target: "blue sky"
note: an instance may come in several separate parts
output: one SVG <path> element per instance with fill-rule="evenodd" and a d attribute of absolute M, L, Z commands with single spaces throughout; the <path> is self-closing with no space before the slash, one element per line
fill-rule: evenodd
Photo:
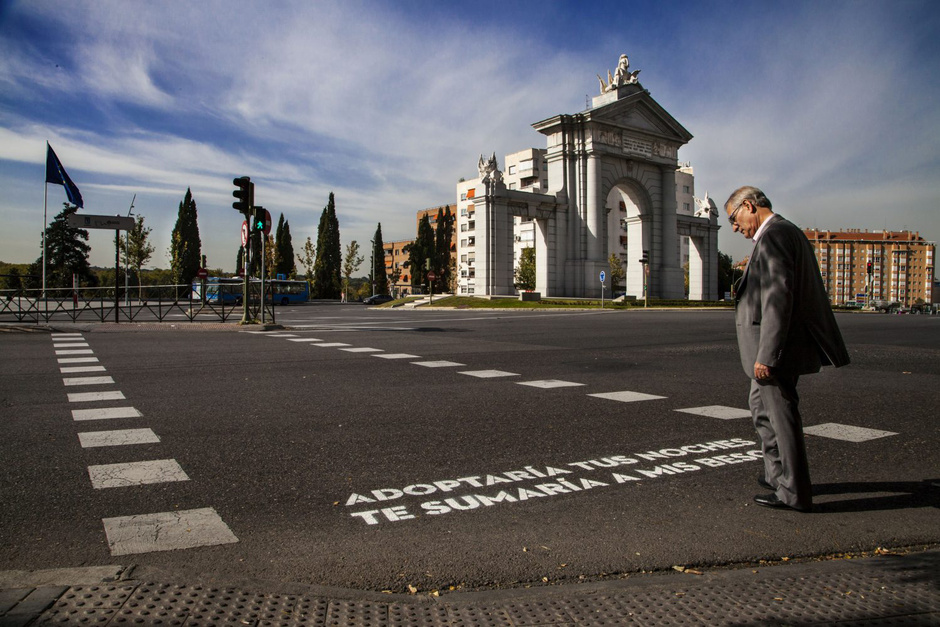
<path fill-rule="evenodd" d="M 40 255 L 45 145 L 48 139 L 83 194 L 87 214 L 125 214 L 135 193 L 135 213 L 144 215 L 157 250 L 150 265 L 166 268 L 170 233 L 186 188 L 193 189 L 208 266 L 233 271 L 242 217 L 231 208 L 232 177 L 248 174 L 256 184 L 256 202 L 290 221 L 296 251 L 315 230 L 330 191 L 335 193 L 343 247 L 354 238 L 366 247 L 380 221 L 385 241 L 414 237 L 416 210 L 454 202 L 457 179 L 474 177 L 480 153 L 505 154 L 546 144 L 530 124 L 555 115 L 583 111 L 586 97 L 598 94 L 597 74 L 605 75 L 625 52 L 651 95 L 695 136 L 678 157 L 693 164 L 699 198 L 707 191 L 720 205 L 735 187 L 749 183 L 763 188 L 779 212 L 806 228 L 915 229 L 932 241 L 940 240 L 940 3 L 899 0 L 880 2 L 449 2 L 31 1 L 0 0 L 0 234 L 0 261 L 31 262 Z M 113 236 L 100 230 L 91 234 L 93 264 L 113 265 Z M 722 227 L 718 247 L 738 259 L 748 253 L 748 242 Z M 49 219 L 62 208 L 64 188 L 49 184 Z"/>

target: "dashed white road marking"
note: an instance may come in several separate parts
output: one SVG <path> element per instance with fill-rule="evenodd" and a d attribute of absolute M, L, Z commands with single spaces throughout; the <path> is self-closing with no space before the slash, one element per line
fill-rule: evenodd
<path fill-rule="evenodd" d="M 377 354 L 372 356 L 385 359 L 415 359 L 421 356 L 404 353 L 387 353 L 385 354 Z"/>
<path fill-rule="evenodd" d="M 349 343 L 331 342 L 328 343 L 317 343 L 312 345 L 320 347 L 331 347 L 329 348 L 348 347 L 352 345 L 348 344 Z"/>
<path fill-rule="evenodd" d="M 122 400 L 126 400 L 122 392 L 118 391 L 109 391 L 105 392 L 94 392 L 72 393 L 68 393 L 68 402 L 86 402 L 99 401 Z"/>
<path fill-rule="evenodd" d="M 112 376 L 101 376 L 99 377 L 75 377 L 63 378 L 64 386 L 100 385 L 115 384 Z"/>
<path fill-rule="evenodd" d="M 60 367 L 60 374 L 69 374 L 93 372 L 102 372 L 106 371 L 105 366 L 95 365 L 88 365 L 84 366 L 80 366 Z"/>
<path fill-rule="evenodd" d="M 140 429 L 131 429 L 104 431 L 78 433 L 81 446 L 85 448 L 116 446 L 150 443 L 160 443 L 160 438 L 150 428 L 142 428 Z"/>
<path fill-rule="evenodd" d="M 142 412 L 132 407 L 111 407 L 109 408 L 81 409 L 72 410 L 73 421 L 84 421 L 143 417 Z"/>
<path fill-rule="evenodd" d="M 804 434 L 818 436 L 858 443 L 890 436 L 897 435 L 897 433 L 893 432 L 835 423 L 826 423 L 803 428 Z"/>
<path fill-rule="evenodd" d="M 477 371 L 461 371 L 459 374 L 467 375 L 479 378 L 491 378 L 508 377 L 521 376 L 517 373 L 515 373 L 497 370 L 479 370 Z"/>
<path fill-rule="evenodd" d="M 67 343 L 57 343 L 53 344 L 53 348 L 57 349 L 76 348 L 89 348 L 89 344 L 86 342 L 69 342 Z"/>
<path fill-rule="evenodd" d="M 116 556 L 183 549 L 234 543 L 239 541 L 213 508 L 196 509 L 108 518 L 102 520 L 112 556 Z"/>
<path fill-rule="evenodd" d="M 667 397 L 629 391 L 620 391 L 617 392 L 590 394 L 588 396 L 621 402 L 632 402 L 650 400 L 663 399 Z"/>
<path fill-rule="evenodd" d="M 188 476 L 174 459 L 163 459 L 92 466 L 88 467 L 89 476 L 95 489 L 100 489 L 182 481 L 189 481 Z"/>
<path fill-rule="evenodd" d="M 99 361 L 97 357 L 76 357 L 72 358 L 64 357 L 57 359 L 57 363 L 61 364 L 70 363 L 95 363 Z"/>
<path fill-rule="evenodd" d="M 79 339 L 83 339 L 82 333 L 52 333 L 50 337 L 54 340 Z"/>
<path fill-rule="evenodd" d="M 518 385 L 524 385 L 543 389 L 547 389 L 567 387 L 583 386 L 586 384 L 554 379 L 548 380 L 541 380 L 517 382 Z"/>
<path fill-rule="evenodd" d="M 442 360 L 438 360 L 436 361 L 428 361 L 410 362 L 415 365 L 431 368 L 458 367 L 465 366 L 465 364 L 454 362 Z"/>
<path fill-rule="evenodd" d="M 339 350 L 353 353 L 372 353 L 381 352 L 384 350 L 382 349 L 367 347 L 355 347 L 351 348 L 342 348 Z"/>
<path fill-rule="evenodd" d="M 751 414 L 750 410 L 732 407 L 717 405 L 678 409 L 674 411 L 724 420 L 750 418 Z"/>
<path fill-rule="evenodd" d="M 54 355 L 88 355 L 93 354 L 93 350 L 89 349 L 64 349 L 62 350 L 56 350 Z"/>
<path fill-rule="evenodd" d="M 322 342 L 323 340 L 319 338 L 291 338 L 287 341 L 294 342 Z"/>
<path fill-rule="evenodd" d="M 267 337 L 290 338 L 297 337 L 296 334 L 282 333 L 268 333 L 264 335 L 268 336 Z"/>

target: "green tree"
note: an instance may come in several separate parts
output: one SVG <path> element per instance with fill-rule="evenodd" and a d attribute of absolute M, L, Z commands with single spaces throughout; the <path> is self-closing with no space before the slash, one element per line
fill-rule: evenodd
<path fill-rule="evenodd" d="M 374 293 L 384 295 L 388 294 L 388 277 L 386 273 L 385 252 L 381 228 L 381 223 L 378 223 L 373 240 L 373 256 L 372 281 L 374 285 Z"/>
<path fill-rule="evenodd" d="M 278 229 L 276 236 L 276 256 L 275 276 L 282 275 L 289 279 L 295 278 L 296 274 L 296 265 L 294 261 L 294 251 L 293 249 L 289 221 L 283 220 L 283 214 L 281 214 L 281 220 L 279 220 Z"/>
<path fill-rule="evenodd" d="M 731 287 L 734 279 L 733 262 L 732 257 L 719 251 L 718 256 L 718 295 L 720 299 L 724 298 L 725 294 L 732 291 Z"/>
<path fill-rule="evenodd" d="M 352 274 L 358 270 L 364 260 L 359 254 L 359 246 L 356 240 L 352 240 L 347 246 L 343 266 L 343 274 L 344 278 L 343 285 L 343 296 L 344 300 L 348 300 L 348 292 Z"/>
<path fill-rule="evenodd" d="M 623 285 L 626 276 L 626 272 L 621 257 L 615 253 L 611 253 L 608 260 L 609 270 L 610 276 L 611 294 L 615 294 Z"/>
<path fill-rule="evenodd" d="M 448 291 L 451 283 L 451 254 L 450 245 L 452 238 L 454 217 L 450 211 L 451 207 L 447 206 L 438 210 L 435 233 L 434 252 L 432 265 L 437 277 L 435 281 L 435 291 L 444 292 Z"/>
<path fill-rule="evenodd" d="M 318 228 L 318 235 L 316 261 L 314 265 L 312 293 L 314 298 L 329 299 L 339 299 L 341 292 L 341 278 L 342 262 L 338 221 L 335 210 L 335 201 L 333 191 L 329 196 L 328 204 L 323 210 Z"/>
<path fill-rule="evenodd" d="M 427 215 L 424 215 L 419 223 L 417 236 L 414 242 L 405 247 L 409 255 L 409 267 L 411 271 L 411 285 L 418 288 L 426 287 L 428 267 L 433 260 L 435 249 L 435 235 Z"/>
<path fill-rule="evenodd" d="M 148 240 L 152 229 L 144 226 L 145 217 L 137 214 L 134 227 L 129 231 L 124 239 L 122 250 L 123 254 L 123 263 L 125 271 L 134 270 L 136 277 L 139 295 L 141 291 L 141 272 L 143 267 L 151 258 L 155 250 Z"/>
<path fill-rule="evenodd" d="M 80 285 L 95 287 L 99 284 L 97 277 L 91 269 L 88 259 L 90 247 L 87 243 L 89 236 L 87 231 L 69 226 L 67 218 L 77 212 L 78 207 L 63 202 L 63 209 L 53 220 L 45 230 L 47 271 L 46 284 L 47 288 L 67 288 L 72 286 L 73 274 L 78 275 Z M 42 265 L 41 255 L 30 269 L 30 274 L 38 276 L 41 285 Z"/>
<path fill-rule="evenodd" d="M 303 255 L 297 255 L 297 260 L 300 261 L 305 273 L 305 279 L 308 281 L 312 281 L 313 277 L 313 271 L 316 258 L 316 249 L 314 244 L 310 237 L 308 236 L 302 250 L 303 250 Z"/>
<path fill-rule="evenodd" d="M 19 269 L 15 267 L 10 267 L 5 275 L 3 276 L 2 289 L 14 291 L 19 291 L 23 289 L 23 284 Z"/>
<path fill-rule="evenodd" d="M 179 206 L 178 217 L 171 236 L 170 260 L 176 285 L 189 285 L 198 272 L 201 262 L 201 244 L 198 227 L 196 203 L 192 196 L 191 189 L 187 189 L 184 199 Z"/>
<path fill-rule="evenodd" d="M 527 247 L 522 250 L 520 257 L 519 263 L 516 269 L 514 285 L 518 290 L 531 290 L 535 289 L 536 281 L 536 259 L 534 247 Z"/>

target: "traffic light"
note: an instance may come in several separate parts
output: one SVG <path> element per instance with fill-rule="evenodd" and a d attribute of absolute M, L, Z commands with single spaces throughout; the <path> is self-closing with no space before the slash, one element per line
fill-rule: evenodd
<path fill-rule="evenodd" d="M 267 212 L 263 207 L 257 206 L 252 208 L 251 231 L 256 232 L 260 232 L 264 230 L 266 221 Z"/>
<path fill-rule="evenodd" d="M 867 261 L 867 274 L 872 275 L 873 273 L 873 265 L 871 261 Z"/>
<path fill-rule="evenodd" d="M 237 200 L 232 203 L 233 208 L 244 214 L 246 217 L 251 214 L 253 203 L 253 189 L 254 185 L 250 182 L 250 177 L 244 176 L 233 179 L 233 183 L 237 189 L 233 191 L 233 195 Z"/>
<path fill-rule="evenodd" d="M 649 251 L 645 249 L 644 249 L 642 253 L 642 256 L 639 262 L 644 265 L 649 263 Z"/>

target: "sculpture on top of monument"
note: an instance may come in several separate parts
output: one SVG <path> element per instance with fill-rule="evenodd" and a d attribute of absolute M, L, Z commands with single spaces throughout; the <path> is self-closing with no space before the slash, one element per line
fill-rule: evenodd
<path fill-rule="evenodd" d="M 503 174 L 498 168 L 498 164 L 495 153 L 489 159 L 485 159 L 483 155 L 481 154 L 478 164 L 479 173 L 481 178 L 484 182 L 491 180 L 495 183 L 499 183 L 503 181 Z"/>
<path fill-rule="evenodd" d="M 718 209 L 713 199 L 709 198 L 707 190 L 703 199 L 693 197 L 697 209 L 694 215 L 697 217 L 711 218 L 713 216 L 718 216 Z"/>
<path fill-rule="evenodd" d="M 621 54 L 618 65 L 613 75 L 608 69 L 607 78 L 607 82 L 599 75 L 597 75 L 600 85 L 601 94 L 613 91 L 620 87 L 625 85 L 638 84 L 638 75 L 641 70 L 629 71 L 629 60 L 627 54 Z"/>

